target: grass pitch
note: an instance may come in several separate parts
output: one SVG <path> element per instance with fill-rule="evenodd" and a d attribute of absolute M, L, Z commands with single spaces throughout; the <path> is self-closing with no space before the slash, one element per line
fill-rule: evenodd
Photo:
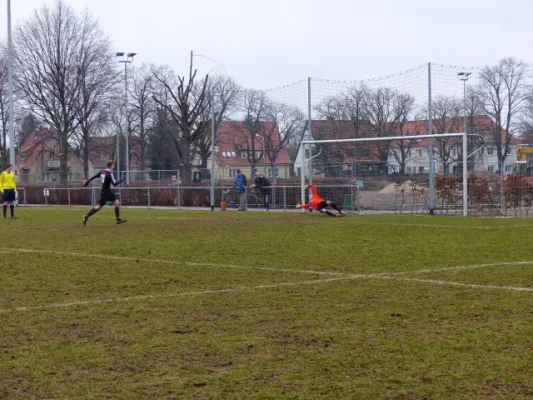
<path fill-rule="evenodd" d="M 533 397 L 533 256 L 530 243 L 533 221 L 522 219 L 466 219 L 453 217 L 357 216 L 336 219 L 318 215 L 288 213 L 188 212 L 184 211 L 122 210 L 128 224 L 115 226 L 112 208 L 97 214 L 84 228 L 81 222 L 82 209 L 18 208 L 19 220 L 0 220 L 0 398 L 139 399 L 209 399 L 213 398 L 306 399 L 525 399 Z"/>

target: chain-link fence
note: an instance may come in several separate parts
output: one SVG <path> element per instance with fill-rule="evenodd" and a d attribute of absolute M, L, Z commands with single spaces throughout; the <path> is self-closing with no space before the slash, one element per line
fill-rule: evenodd
<path fill-rule="evenodd" d="M 347 210 L 365 212 L 387 212 L 401 214 L 423 214 L 429 211 L 429 175 L 425 173 L 407 175 L 402 177 L 379 173 L 379 169 L 373 170 L 369 169 L 365 172 L 358 171 L 358 174 L 333 177 L 315 177 L 314 183 L 322 197 L 335 203 Z M 533 210 L 533 177 L 513 174 L 483 173 L 469 173 L 468 184 L 468 215 L 483 216 L 530 216 Z M 131 187 L 118 189 L 116 193 L 123 206 L 144 207 L 161 207 L 210 209 L 210 188 L 205 186 L 177 186 L 175 187 Z M 65 188 L 28 186 L 18 189 L 18 205 L 90 206 L 96 204 L 99 198 L 100 189 L 96 187 L 91 188 L 69 187 Z M 462 174 L 443 174 L 436 176 L 436 195 L 434 213 L 444 215 L 461 215 L 463 207 Z M 301 202 L 301 186 L 295 184 L 270 186 L 269 194 L 270 210 L 295 210 L 296 204 Z M 238 209 L 240 198 L 232 188 L 216 186 L 215 191 L 215 208 L 220 208 L 223 203 L 227 210 Z M 248 187 L 245 196 L 245 209 L 265 209 L 262 191 Z"/>
<path fill-rule="evenodd" d="M 125 179 L 129 176 L 131 184 L 145 186 L 149 185 L 170 184 L 179 181 L 179 170 L 151 170 L 149 171 L 125 171 L 115 172 L 116 179 L 119 180 Z M 61 186 L 59 170 L 37 173 L 31 173 L 17 172 L 17 182 L 21 185 L 40 185 L 48 187 L 57 187 Z M 98 170 L 92 170 L 87 178 L 83 172 L 73 172 L 67 174 L 67 185 L 74 186 L 81 184 L 86 179 L 100 171 Z M 194 182 L 200 182 L 209 177 L 205 169 L 193 172 L 191 179 Z"/>

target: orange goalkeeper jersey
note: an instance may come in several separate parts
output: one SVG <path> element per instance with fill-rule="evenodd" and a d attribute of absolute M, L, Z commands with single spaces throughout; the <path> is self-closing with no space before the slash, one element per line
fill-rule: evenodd
<path fill-rule="evenodd" d="M 315 185 L 310 184 L 305 188 L 311 189 L 312 193 L 310 197 L 310 199 L 308 203 L 301 205 L 297 208 L 307 208 L 305 209 L 312 207 L 316 209 L 318 209 L 318 205 L 322 202 L 324 202 L 324 199 L 318 195 L 318 193 L 317 189 Z"/>

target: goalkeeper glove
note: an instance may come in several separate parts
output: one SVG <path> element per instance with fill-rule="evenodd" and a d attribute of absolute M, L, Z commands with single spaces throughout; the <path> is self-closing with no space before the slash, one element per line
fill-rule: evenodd
<path fill-rule="evenodd" d="M 300 208 L 301 207 L 300 203 L 297 203 L 296 206 L 296 208 Z"/>

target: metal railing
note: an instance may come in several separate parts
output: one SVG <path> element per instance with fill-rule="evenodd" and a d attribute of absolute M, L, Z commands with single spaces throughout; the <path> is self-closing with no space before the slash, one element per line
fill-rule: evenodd
<path fill-rule="evenodd" d="M 315 182 L 321 196 L 336 203 L 347 210 L 359 211 L 419 214 L 428 212 L 429 193 L 427 178 L 410 179 L 391 182 L 375 179 L 363 179 L 354 181 L 349 184 L 340 184 Z M 468 215 L 485 216 L 530 216 L 533 212 L 533 178 L 516 175 L 508 175 L 503 178 L 499 175 L 474 175 L 469 176 Z M 148 186 L 119 188 L 115 191 L 123 206 L 152 208 L 159 207 L 210 209 L 210 188 L 203 186 L 184 186 L 164 187 Z M 96 187 L 83 188 L 69 187 L 64 188 L 22 187 L 18 190 L 18 204 L 22 206 L 29 205 L 87 206 L 96 204 L 100 194 L 100 188 Z M 462 215 L 462 179 L 456 176 L 437 176 L 436 181 L 436 213 L 444 215 Z M 293 210 L 301 200 L 301 187 L 297 185 L 273 185 L 270 190 L 269 201 L 271 210 Z M 217 186 L 215 190 L 215 207 L 219 208 L 223 200 L 228 209 L 237 209 L 239 205 L 239 197 L 232 188 Z M 247 187 L 245 197 L 245 207 L 251 209 L 264 208 L 261 192 Z"/>

